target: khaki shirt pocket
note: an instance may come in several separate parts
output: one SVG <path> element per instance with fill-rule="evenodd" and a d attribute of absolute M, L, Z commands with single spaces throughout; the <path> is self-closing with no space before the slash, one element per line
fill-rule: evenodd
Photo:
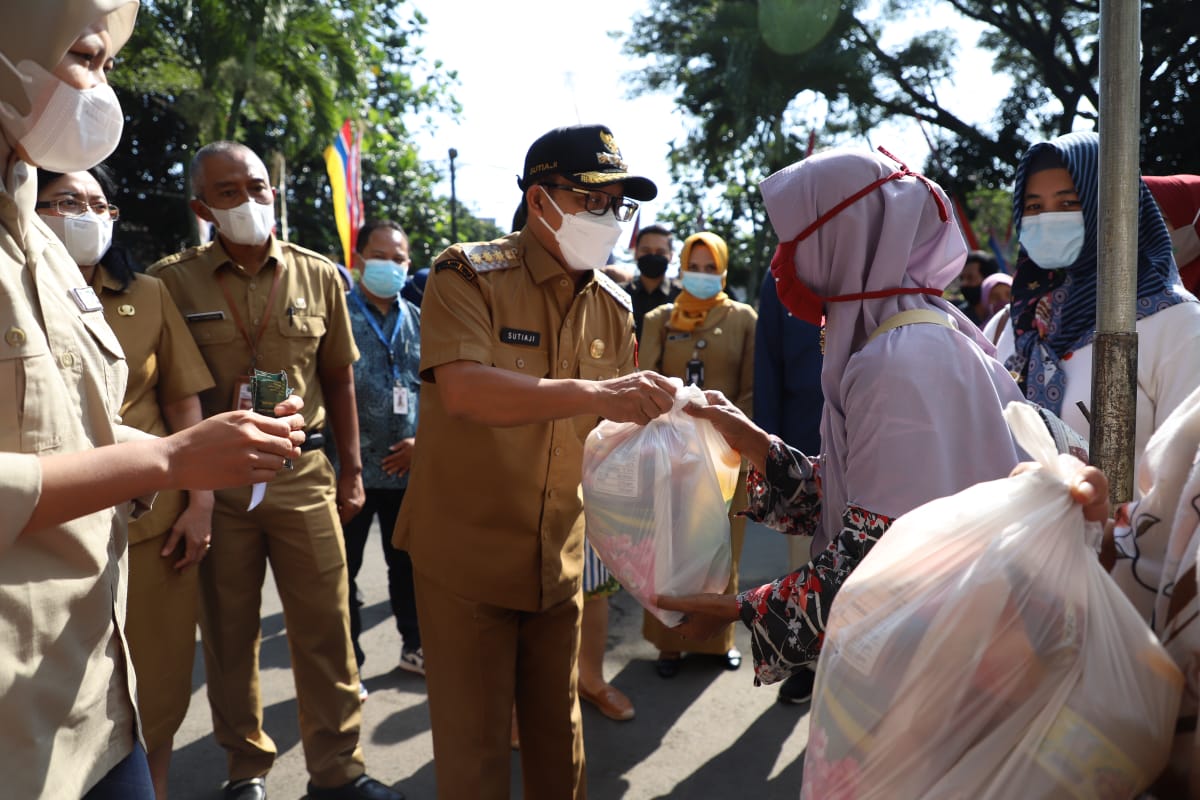
<path fill-rule="evenodd" d="M 599 381 L 619 377 L 619 368 L 615 362 L 592 360 L 580 362 L 579 369 L 579 377 L 584 380 Z M 585 441 L 591 430 L 597 425 L 600 420 L 599 416 L 586 415 L 573 418 L 577 435 L 581 441 Z"/>
<path fill-rule="evenodd" d="M 41 453 L 57 449 L 63 442 L 61 421 L 70 418 L 71 412 L 65 396 L 67 391 L 50 352 L 48 344 L 40 328 L 27 329 L 6 325 L 7 336 L 0 348 L 0 424 L 0 449 L 10 452 Z"/>
<path fill-rule="evenodd" d="M 503 369 L 535 378 L 543 378 L 549 373 L 549 358 L 547 353 L 538 349 L 501 345 L 496 345 L 493 349 L 493 366 Z"/>
<path fill-rule="evenodd" d="M 599 361 L 581 361 L 579 368 L 579 375 L 581 379 L 599 381 L 618 377 L 620 373 L 618 366 L 615 362 Z"/>
<path fill-rule="evenodd" d="M 286 354 L 285 363 L 294 383 L 299 375 L 316 374 L 319 368 L 317 363 L 320 344 L 327 331 L 327 325 L 324 317 L 315 315 L 285 314 L 278 320 L 278 330 L 283 339 Z"/>
<path fill-rule="evenodd" d="M 231 320 L 226 319 L 222 320 L 204 320 L 188 322 L 188 329 L 197 345 L 202 348 L 219 345 L 226 345 L 238 338 L 238 333 L 235 323 Z"/>

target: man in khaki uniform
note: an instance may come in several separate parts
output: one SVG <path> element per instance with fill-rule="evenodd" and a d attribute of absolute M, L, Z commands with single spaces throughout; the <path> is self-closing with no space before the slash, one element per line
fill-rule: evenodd
<path fill-rule="evenodd" d="M 347 574 L 339 520 L 353 516 L 362 505 L 363 495 L 352 364 L 359 357 L 351 332 L 344 293 L 335 266 L 325 258 L 274 237 L 273 195 L 263 162 L 247 147 L 220 141 L 199 150 L 192 167 L 195 214 L 216 224 L 215 241 L 164 259 L 148 270 L 168 286 L 217 383 L 200 396 L 205 416 L 243 405 L 248 397 L 247 375 L 254 369 L 287 372 L 290 385 L 305 398 L 306 444 L 293 469 L 268 485 L 262 502 L 252 508 L 250 489 L 217 492 L 213 518 L 213 547 L 201 567 L 201 628 L 215 737 L 228 753 L 229 775 L 226 798 L 260 800 L 266 796 L 265 777 L 275 758 L 275 746 L 262 727 L 262 703 L 258 688 L 259 612 L 266 563 L 270 562 L 284 610 L 309 780 L 309 797 L 393 800 L 401 796 L 366 776 L 358 740 L 361 720 L 357 672 L 349 637 Z M 335 433 L 341 472 L 337 479 L 321 448 L 321 430 L 328 420 Z"/>
<path fill-rule="evenodd" d="M 427 677 L 439 796 L 443 798 L 508 798 L 510 774 L 510 717 L 514 699 L 520 724 L 525 797 L 561 800 L 585 795 L 580 713 L 576 693 L 583 541 L 580 489 L 583 440 L 600 417 L 644 423 L 670 408 L 674 390 L 664 377 L 636 370 L 632 317 L 627 294 L 599 271 L 637 205 L 623 198 L 652 199 L 658 190 L 650 180 L 630 175 L 611 132 L 601 125 L 554 129 L 531 145 L 521 182 L 527 221 L 522 230 L 495 242 L 454 246 L 437 258 L 422 303 L 421 411 L 415 459 L 394 542 L 411 553 Z"/>

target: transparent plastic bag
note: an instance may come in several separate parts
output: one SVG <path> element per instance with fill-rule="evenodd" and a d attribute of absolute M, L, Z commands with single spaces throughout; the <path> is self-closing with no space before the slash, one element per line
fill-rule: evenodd
<path fill-rule="evenodd" d="M 582 488 L 588 540 L 611 573 L 634 598 L 668 627 L 680 623 L 681 613 L 657 609 L 650 601 L 655 594 L 673 595 L 723 591 L 729 579 L 731 560 L 728 508 L 737 484 L 740 458 L 708 422 L 690 416 L 682 410 L 687 403 L 707 404 L 702 391 L 675 379 L 676 393 L 672 409 L 644 425 L 603 421 L 589 434 L 584 447 Z"/>
<path fill-rule="evenodd" d="M 833 605 L 818 666 L 801 797 L 816 800 L 887 798 L 1014 798 L 1132 798 L 1149 786 L 1167 761 L 1183 678 L 1154 635 L 1096 559 L 1100 526 L 1085 523 L 1081 507 L 1070 498 L 1067 483 L 1082 464 L 1069 455 L 1059 455 L 1036 412 L 1016 402 L 1005 412 L 1018 442 L 1042 467 L 1015 477 L 979 484 L 955 495 L 930 502 L 899 518 L 843 585 Z"/>

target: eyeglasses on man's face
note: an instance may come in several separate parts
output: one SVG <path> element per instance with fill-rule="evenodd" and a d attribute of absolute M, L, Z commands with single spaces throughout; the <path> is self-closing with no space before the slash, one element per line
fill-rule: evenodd
<path fill-rule="evenodd" d="M 53 208 L 59 215 L 66 217 L 79 217 L 84 215 L 90 208 L 96 215 L 107 218 L 112 221 L 119 219 L 120 213 L 118 207 L 102 201 L 90 203 L 79 199 L 66 197 L 54 200 L 42 201 L 36 204 L 37 209 Z"/>
<path fill-rule="evenodd" d="M 543 184 L 548 188 L 571 192 L 585 197 L 585 211 L 597 216 L 603 216 L 611 210 L 618 221 L 624 222 L 632 219 L 639 206 L 636 202 L 624 198 L 593 190 L 588 190 L 564 184 Z"/>

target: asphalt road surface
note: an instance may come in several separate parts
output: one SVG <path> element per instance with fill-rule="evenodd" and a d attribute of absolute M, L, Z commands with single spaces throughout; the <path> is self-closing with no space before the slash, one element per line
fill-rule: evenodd
<path fill-rule="evenodd" d="M 808 707 L 777 704 L 775 687 L 755 687 L 749 659 L 749 637 L 744 625 L 737 624 L 738 647 L 747 655 L 740 670 L 727 672 L 718 660 L 702 656 L 686 658 L 677 677 L 664 681 L 654 672 L 655 649 L 641 638 L 641 609 L 627 593 L 613 597 L 605 672 L 610 682 L 626 693 L 636 705 L 636 718 L 627 722 L 611 722 L 585 702 L 583 709 L 589 799 L 598 800 L 669 798 L 681 800 L 798 798 L 808 725 Z M 436 796 L 432 745 L 424 678 L 397 669 L 400 645 L 387 602 L 385 570 L 375 528 L 367 545 L 367 557 L 359 581 L 364 596 L 362 645 L 368 657 L 362 674 L 370 695 L 364 707 L 362 741 L 369 775 L 403 791 L 410 800 L 433 800 Z M 267 780 L 271 800 L 295 800 L 304 796 L 307 779 L 299 736 L 284 620 L 269 570 L 264 595 L 261 676 L 267 730 L 280 752 Z M 213 740 L 200 650 L 196 651 L 191 708 L 175 741 L 170 790 L 171 800 L 218 800 L 226 774 L 224 753 Z M 742 588 L 763 583 L 787 571 L 785 537 L 752 524 L 748 528 L 741 565 Z M 521 798 L 519 756 L 514 752 L 511 797 Z"/>

